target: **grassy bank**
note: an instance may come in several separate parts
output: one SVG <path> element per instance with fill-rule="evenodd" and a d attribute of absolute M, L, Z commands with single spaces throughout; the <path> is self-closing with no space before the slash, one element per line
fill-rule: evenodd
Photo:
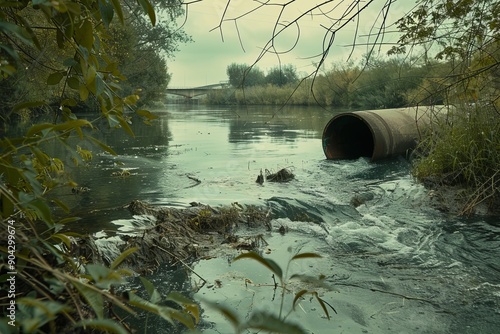
<path fill-rule="evenodd" d="M 435 186 L 460 186 L 463 190 L 458 201 L 462 204 L 458 214 L 468 215 L 474 213 L 479 205 L 486 206 L 490 212 L 497 210 L 500 200 L 500 135 L 499 111 L 492 105 L 462 105 L 447 115 L 438 117 L 418 147 L 413 172 L 417 179 Z"/>

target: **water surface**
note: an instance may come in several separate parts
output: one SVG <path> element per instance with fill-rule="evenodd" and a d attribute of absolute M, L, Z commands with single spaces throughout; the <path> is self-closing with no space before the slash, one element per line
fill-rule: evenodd
<path fill-rule="evenodd" d="M 139 199 L 153 204 L 183 207 L 194 201 L 212 205 L 257 204 L 273 209 L 273 227 L 286 226 L 287 233 L 241 230 L 242 234 L 263 233 L 268 256 L 284 267 L 290 255 L 289 249 L 316 252 L 324 257 L 318 260 L 299 261 L 290 268 L 294 273 L 323 274 L 335 291 L 320 290 L 321 296 L 335 307 L 337 312 L 330 321 L 326 320 L 318 303 L 305 299 L 289 319 L 299 322 L 312 333 L 497 333 L 500 326 L 500 224 L 498 220 L 478 217 L 462 219 L 439 212 L 428 206 L 428 192 L 411 177 L 409 163 L 402 158 L 373 163 L 364 158 L 352 161 L 325 161 L 321 143 L 322 128 L 334 114 L 317 108 L 296 108 L 280 111 L 268 107 L 244 109 L 169 106 L 157 112 L 160 117 L 154 126 L 148 127 L 133 119 L 135 138 L 108 129 L 103 122 L 93 134 L 117 150 L 117 157 L 99 151 L 87 141 L 79 144 L 93 151 L 95 156 L 89 167 L 72 169 L 73 178 L 92 190 L 84 194 L 64 194 L 74 211 L 84 217 L 77 227 L 90 232 L 133 229 L 140 217 L 132 217 L 123 207 L 132 200 Z M 229 262 L 238 253 L 224 245 L 214 251 L 218 258 L 199 261 L 193 269 L 208 281 L 223 283 L 206 285 L 195 294 L 195 298 L 224 303 L 236 310 L 245 319 L 254 308 L 276 312 L 279 307 L 269 272 L 248 260 Z M 217 313 L 206 307 L 202 327 L 205 333 L 231 333 L 231 326 Z M 266 183 L 259 185 L 254 181 L 261 170 L 277 171 L 289 167 L 297 176 L 289 183 Z M 374 199 L 356 208 L 349 204 L 352 196 L 370 192 Z M 151 278 L 169 290 L 167 269 Z M 192 276 L 183 288 L 188 289 L 200 283 Z M 162 324 L 149 328 L 148 333 L 162 333 Z M 128 170 L 131 176 L 117 177 L 111 173 Z M 293 282 L 289 290 L 296 292 L 304 286 Z M 285 305 L 289 305 L 294 295 L 287 292 Z M 247 278 L 254 284 L 244 284 Z"/>

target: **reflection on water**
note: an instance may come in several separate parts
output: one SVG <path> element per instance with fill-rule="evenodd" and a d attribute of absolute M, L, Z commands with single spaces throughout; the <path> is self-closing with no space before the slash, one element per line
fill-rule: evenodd
<path fill-rule="evenodd" d="M 333 304 L 339 313 L 329 322 L 322 318 L 317 305 L 304 301 L 295 318 L 316 333 L 496 333 L 500 325 L 500 223 L 482 218 L 459 219 L 437 212 L 428 206 L 426 190 L 415 182 L 409 173 L 409 165 L 403 158 L 372 164 L 365 159 L 335 162 L 325 160 L 321 145 L 322 128 L 333 115 L 320 109 L 298 108 L 277 112 L 269 107 L 240 110 L 212 109 L 173 106 L 158 112 L 159 120 L 150 128 L 134 118 L 132 126 L 136 135 L 133 139 L 120 131 L 110 131 L 103 122 L 93 135 L 116 150 L 118 156 L 107 155 L 89 142 L 79 142 L 80 146 L 93 151 L 94 159 L 88 166 L 71 169 L 72 176 L 81 185 L 92 189 L 87 193 L 74 195 L 67 189 L 61 191 L 74 212 L 84 217 L 78 226 L 90 232 L 120 229 L 130 231 L 142 218 L 134 218 L 122 207 L 136 198 L 158 205 L 184 206 L 193 201 L 214 205 L 227 205 L 233 202 L 264 205 L 272 209 L 275 218 L 272 222 L 275 227 L 286 226 L 288 233 L 283 236 L 276 232 L 264 234 L 272 258 L 282 265 L 288 256 L 287 247 L 301 245 L 304 250 L 318 252 L 324 256 L 319 263 L 295 268 L 317 274 L 322 273 L 338 291 L 322 291 L 322 296 Z M 226 260 L 236 254 L 234 250 L 219 249 L 226 257 L 198 262 L 193 269 L 209 281 L 220 280 L 224 284 L 218 289 L 204 287 L 195 296 L 226 303 L 245 315 L 249 307 L 276 308 L 269 289 L 244 286 L 245 276 L 269 285 L 271 278 L 250 263 L 231 264 Z M 255 183 L 256 176 L 264 169 L 275 171 L 285 167 L 293 168 L 296 178 L 287 184 Z M 224 319 L 208 309 L 204 313 L 204 328 L 207 333 L 228 333 L 229 329 Z M 355 194 L 370 193 L 371 200 L 356 208 L 348 204 Z M 131 175 L 123 177 L 111 176 L 114 172 L 128 170 Z M 155 279 L 161 281 L 160 271 Z"/>

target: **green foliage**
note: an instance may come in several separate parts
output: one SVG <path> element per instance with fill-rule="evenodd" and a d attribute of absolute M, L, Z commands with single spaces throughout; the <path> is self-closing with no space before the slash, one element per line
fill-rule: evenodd
<path fill-rule="evenodd" d="M 298 80 L 298 76 L 296 72 L 296 68 L 292 65 L 288 64 L 290 65 L 278 66 L 274 67 L 268 71 L 265 77 L 265 82 L 269 84 L 281 87 L 290 84 L 296 83 Z"/>
<path fill-rule="evenodd" d="M 235 88 L 250 87 L 263 84 L 265 81 L 265 76 L 263 72 L 259 68 L 255 66 L 251 67 L 245 64 L 239 64 L 233 63 L 228 66 L 226 70 L 228 77 L 229 82 L 231 86 Z"/>
<path fill-rule="evenodd" d="M 113 290 L 131 273 L 119 267 L 120 263 L 137 249 L 133 248 L 125 251 L 108 267 L 95 263 L 89 263 L 87 258 L 75 258 L 75 233 L 61 231 L 64 224 L 78 218 L 72 217 L 60 219 L 54 215 L 56 207 L 69 214 L 66 204 L 52 194 L 59 188 L 70 189 L 76 185 L 66 171 L 66 165 L 83 163 L 92 159 L 93 152 L 74 144 L 79 140 L 87 139 L 109 153 L 114 154 L 112 149 L 91 136 L 95 120 L 79 119 L 75 113 L 77 108 L 88 103 L 95 105 L 100 113 L 95 117 L 106 119 L 110 128 L 121 128 L 133 136 L 126 111 L 134 110 L 147 123 L 157 118 L 146 110 L 136 108 L 141 91 L 123 84 L 125 68 L 138 59 L 151 62 L 153 71 L 165 73 L 165 64 L 156 51 L 146 52 L 153 40 L 147 40 L 143 46 L 137 47 L 142 38 L 137 31 L 146 28 L 146 20 L 154 26 L 157 16 L 150 0 L 141 0 L 137 4 L 124 6 L 117 0 L 105 1 L 101 0 L 81 1 L 58 1 L 12 2 L 0 1 L 0 88 L 6 101 L 2 104 L 1 119 L 7 125 L 11 115 L 44 108 L 53 112 L 53 123 L 35 123 L 22 135 L 15 137 L 2 136 L 0 140 L 0 228 L 9 232 L 10 241 L 15 241 L 15 252 L 11 244 L 0 246 L 1 270 L 16 271 L 16 291 L 18 312 L 15 322 L 26 333 L 87 332 L 91 329 L 121 333 L 128 332 L 122 319 L 116 318 L 113 309 L 119 308 L 134 316 L 133 306 L 151 311 L 170 321 L 179 321 L 192 329 L 199 316 L 195 304 L 175 294 L 166 298 L 178 304 L 178 308 L 160 306 L 157 299 L 146 301 L 133 297 L 128 299 Z M 159 95 L 149 87 L 160 87 L 167 80 L 167 76 L 147 77 L 137 79 L 149 98 Z M 179 3 L 171 1 L 161 1 L 158 6 L 174 16 L 183 10 L 169 6 Z M 59 145 L 66 149 L 66 159 L 51 155 L 50 145 Z M 176 49 L 174 36 L 172 43 L 161 50 L 167 51 Z M 0 285 L 3 290 L 8 290 L 8 283 L 2 278 Z M 9 325 L 7 332 L 17 329 Z M 4 333 L 5 326 L 3 322 L 0 327 Z M 151 286 L 144 281 L 147 290 Z"/>
<path fill-rule="evenodd" d="M 191 300 L 176 292 L 171 292 L 163 299 L 158 291 L 151 282 L 141 276 L 141 280 L 149 296 L 149 300 L 144 299 L 132 292 L 128 292 L 127 296 L 130 304 L 149 313 L 157 315 L 171 323 L 177 321 L 181 323 L 191 330 L 194 330 L 195 326 L 199 321 L 199 317 L 200 315 L 198 305 Z M 164 301 L 170 301 L 181 307 L 181 310 L 169 306 L 161 305 Z"/>
<path fill-rule="evenodd" d="M 61 97 L 75 99 L 80 110 L 87 110 L 93 108 L 100 110 L 103 102 L 98 99 L 102 91 L 111 99 L 115 96 L 123 97 L 133 94 L 139 87 L 141 98 L 139 104 L 149 103 L 163 99 L 163 90 L 170 79 L 166 65 L 165 57 L 170 57 L 178 48 L 178 44 L 191 40 L 182 30 L 177 28 L 175 18 L 183 13 L 182 7 L 174 1 L 161 1 L 155 4 L 163 17 L 168 16 L 171 20 L 163 20 L 152 27 L 152 5 L 147 1 L 140 2 L 140 7 L 128 6 L 122 7 L 119 1 L 100 1 L 94 0 L 83 4 L 67 0 L 57 4 L 49 1 L 39 2 L 34 6 L 27 3 L 0 3 L 0 7 L 5 7 L 0 16 L 0 26 L 17 27 L 17 31 L 25 31 L 23 38 L 6 30 L 10 34 L 0 36 L 0 45 L 5 52 L 0 52 L 1 67 L 0 72 L 0 89 L 4 96 L 4 102 L 0 107 L 0 120 L 6 122 L 10 116 L 20 113 L 12 108 L 17 104 L 29 101 L 44 101 L 53 108 L 44 107 L 44 110 L 59 108 Z M 146 12 L 140 16 L 142 6 Z"/>
<path fill-rule="evenodd" d="M 498 18 L 500 13 L 500 7 L 497 1 L 493 0 L 476 1 L 440 0 L 419 0 L 413 11 L 398 21 L 398 27 L 403 33 L 400 39 L 400 46 L 393 48 L 392 53 L 405 51 L 405 47 L 414 43 L 420 44 L 427 43 L 437 44 L 438 51 L 436 57 L 440 59 L 457 57 L 464 60 L 483 46 L 497 40 L 500 27 L 500 22 Z"/>
<path fill-rule="evenodd" d="M 414 94 L 417 99 L 429 103 L 440 101 L 457 107 L 446 120 L 440 120 L 419 146 L 421 156 L 415 163 L 414 171 L 416 176 L 421 179 L 435 178 L 438 183 L 463 185 L 469 189 L 469 195 L 461 214 L 471 214 L 478 203 L 487 201 L 494 206 L 499 196 L 499 149 L 498 132 L 500 128 L 499 108 L 500 104 L 499 62 L 500 56 L 499 22 L 500 7 L 497 1 L 490 0 L 480 1 L 454 1 L 419 0 L 414 10 L 398 21 L 398 27 L 402 33 L 398 46 L 393 48 L 389 53 L 404 53 L 408 49 L 424 49 L 423 59 L 426 66 L 435 70 L 435 75 L 426 79 Z M 435 52 L 437 63 L 429 60 L 430 51 Z"/>
<path fill-rule="evenodd" d="M 352 62 L 345 64 L 335 64 L 329 69 L 313 78 L 309 78 L 298 81 L 295 69 L 291 66 L 275 67 L 265 76 L 266 83 L 241 89 L 234 89 L 218 90 L 210 93 L 206 99 L 207 103 L 218 104 L 308 105 L 318 105 L 350 109 L 372 109 L 400 107 L 422 103 L 428 95 L 430 89 L 438 90 L 441 86 L 429 87 L 431 82 L 439 82 L 446 77 L 437 77 L 433 67 L 420 64 L 411 59 L 407 60 L 401 58 L 377 59 L 371 58 L 368 63 L 364 61 L 360 66 Z M 237 66 L 242 72 L 247 66 L 233 64 L 228 69 L 234 70 Z M 427 95 L 420 94 L 423 90 Z"/>
<path fill-rule="evenodd" d="M 484 200 L 493 206 L 500 197 L 500 138 L 498 134 L 500 130 L 499 113 L 490 105 L 488 106 L 465 106 L 455 109 L 450 115 L 437 115 L 432 130 L 419 145 L 417 152 L 421 155 L 414 163 L 414 175 L 421 180 L 431 179 L 438 183 L 457 185 L 465 185 L 469 190 L 469 194 L 461 213 L 466 214 L 472 213 L 475 206 Z"/>
<path fill-rule="evenodd" d="M 271 271 L 274 278 L 279 279 L 279 284 L 275 282 L 275 288 L 281 288 L 281 298 L 279 311 L 277 315 L 265 311 L 255 310 L 243 321 L 235 311 L 223 305 L 212 303 L 207 303 L 212 307 L 216 309 L 228 319 L 235 329 L 235 333 L 242 333 L 248 330 L 256 330 L 270 333 L 297 334 L 306 334 L 305 330 L 287 319 L 293 312 L 297 304 L 305 295 L 310 295 L 318 301 L 326 317 L 330 320 L 330 314 L 328 309 L 330 308 L 336 313 L 335 309 L 328 303 L 320 297 L 317 291 L 313 290 L 303 289 L 296 293 L 289 311 L 285 314 L 285 305 L 284 307 L 285 296 L 290 290 L 288 287 L 289 281 L 294 279 L 323 288 L 330 289 L 323 281 L 324 277 L 321 274 L 319 278 L 298 274 L 289 275 L 289 267 L 292 262 L 303 259 L 307 259 L 322 258 L 319 254 L 309 252 L 299 253 L 295 253 L 288 261 L 286 268 L 283 270 L 279 264 L 271 259 L 263 257 L 260 254 L 253 252 L 239 254 L 233 261 L 238 261 L 244 259 L 252 259 Z"/>

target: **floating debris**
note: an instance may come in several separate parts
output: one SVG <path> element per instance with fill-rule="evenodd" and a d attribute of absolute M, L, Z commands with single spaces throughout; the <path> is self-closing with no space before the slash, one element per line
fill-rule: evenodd
<path fill-rule="evenodd" d="M 270 182 L 288 182 L 292 180 L 295 176 L 289 168 L 284 168 L 275 173 L 271 173 L 270 171 L 266 169 L 266 180 Z"/>
<path fill-rule="evenodd" d="M 125 169 L 126 170 L 116 171 L 114 172 L 110 175 L 123 178 L 128 177 L 132 174 L 131 173 L 130 171 Z"/>
<path fill-rule="evenodd" d="M 258 183 L 262 185 L 264 182 L 264 176 L 261 168 L 260 173 L 257 177 L 256 182 L 257 183 Z"/>
<path fill-rule="evenodd" d="M 187 187 L 185 188 L 191 188 L 196 186 L 200 184 L 201 184 L 201 180 L 200 180 L 197 178 L 188 174 L 186 174 L 186 177 L 195 182 L 195 184 Z"/>
<path fill-rule="evenodd" d="M 234 236 L 233 232 L 236 226 L 243 225 L 250 227 L 264 226 L 269 229 L 271 217 L 269 209 L 250 205 L 246 206 L 235 202 L 228 206 L 214 207 L 200 203 L 192 202 L 190 207 L 185 208 L 155 207 L 135 199 L 126 207 L 134 215 L 144 215 L 153 216 L 149 225 L 139 227 L 132 233 L 114 235 L 113 243 L 118 247 L 114 253 L 118 254 L 132 247 L 137 247 L 137 251 L 133 253 L 123 263 L 138 273 L 152 272 L 162 263 L 182 263 L 201 258 L 209 253 L 216 247 L 224 243 L 229 243 L 236 249 L 254 249 L 266 243 L 262 236 L 242 237 Z M 113 260 L 101 252 L 98 244 L 102 244 L 97 237 L 89 237 L 80 248 L 86 254 L 78 254 L 85 257 L 87 262 L 92 262 L 108 264 Z"/>
<path fill-rule="evenodd" d="M 74 187 L 72 188 L 72 192 L 73 194 L 77 194 L 86 193 L 90 191 L 90 188 L 82 186 L 80 187 Z"/>

